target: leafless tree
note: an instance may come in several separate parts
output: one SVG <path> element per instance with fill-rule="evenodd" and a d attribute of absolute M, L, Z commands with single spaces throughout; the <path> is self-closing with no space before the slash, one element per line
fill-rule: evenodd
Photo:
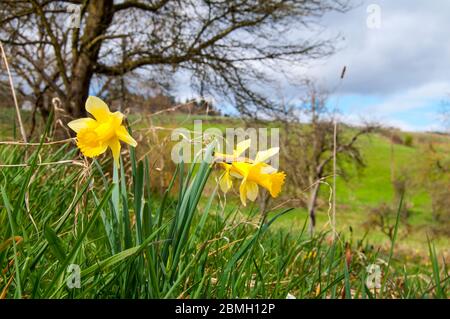
<path fill-rule="evenodd" d="M 280 135 L 283 166 L 287 171 L 289 180 L 287 184 L 291 186 L 293 192 L 300 197 L 306 191 L 308 195 L 304 203 L 308 211 L 310 222 L 310 230 L 312 234 L 316 223 L 316 215 L 319 193 L 322 183 L 328 177 L 333 176 L 334 128 L 334 123 L 337 119 L 335 110 L 331 110 L 327 102 L 328 94 L 312 82 L 306 84 L 307 89 L 301 103 L 284 106 L 284 113 L 278 113 L 278 118 L 282 123 L 281 127 L 285 133 Z M 364 165 L 363 159 L 356 142 L 359 138 L 375 129 L 376 125 L 365 125 L 361 127 L 350 127 L 340 123 L 336 132 L 336 142 L 337 176 L 346 177 L 345 163 L 351 163 L 359 167 Z"/>
<path fill-rule="evenodd" d="M 252 114 L 256 108 L 271 108 L 273 104 L 268 96 L 256 89 L 256 83 L 267 83 L 274 69 L 279 70 L 281 63 L 296 63 L 307 59 L 321 57 L 333 51 L 333 39 L 318 40 L 310 31 L 324 14 L 331 11 L 345 11 L 349 8 L 348 0 L 267 0 L 263 1 L 251 0 L 227 1 L 203 0 L 159 0 L 139 1 L 129 0 L 118 2 L 110 0 L 2 0 L 0 11 L 0 39 L 7 48 L 16 76 L 37 100 L 48 92 L 59 97 L 65 110 L 72 116 L 81 116 L 84 112 L 83 103 L 89 94 L 93 78 L 105 82 L 107 78 L 121 76 L 134 71 L 145 70 L 149 81 L 157 81 L 161 77 L 181 71 L 189 73 L 191 85 L 203 94 L 219 95 L 227 98 L 244 114 Z M 71 21 L 80 22 L 79 26 L 67 23 Z"/>

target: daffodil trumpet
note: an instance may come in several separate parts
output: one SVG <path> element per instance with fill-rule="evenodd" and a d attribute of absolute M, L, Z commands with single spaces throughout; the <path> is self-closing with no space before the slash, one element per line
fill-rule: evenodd
<path fill-rule="evenodd" d="M 233 177 L 237 178 L 242 180 L 239 188 L 241 203 L 246 206 L 247 199 L 253 201 L 257 198 L 260 186 L 266 189 L 270 194 L 274 198 L 278 196 L 285 181 L 285 172 L 279 172 L 273 167 L 265 163 L 265 161 L 279 152 L 279 148 L 277 147 L 258 152 L 254 160 L 240 156 L 250 147 L 251 140 L 249 139 L 242 142 L 238 143 L 237 148 L 230 154 L 214 153 L 216 160 L 224 170 L 219 182 L 219 186 L 225 194 L 233 187 Z"/>
<path fill-rule="evenodd" d="M 84 156 L 92 158 L 104 153 L 109 147 L 112 152 L 114 162 L 118 167 L 121 147 L 120 141 L 124 142 L 136 148 L 137 143 L 122 124 L 124 116 L 121 112 L 111 112 L 105 102 L 99 98 L 94 96 L 89 96 L 85 105 L 86 111 L 91 114 L 94 118 L 82 118 L 71 121 L 67 124 L 72 130 L 76 132 L 76 142 L 78 147 Z"/>

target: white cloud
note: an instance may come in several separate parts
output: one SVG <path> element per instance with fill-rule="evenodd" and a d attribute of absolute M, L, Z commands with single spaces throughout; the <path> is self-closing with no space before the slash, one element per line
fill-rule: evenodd
<path fill-rule="evenodd" d="M 322 23 L 330 29 L 343 35 L 345 39 L 339 52 L 324 62 L 316 64 L 308 73 L 312 76 L 335 84 L 343 65 L 347 66 L 347 75 L 341 88 L 341 92 L 364 94 L 392 94 L 402 90 L 423 86 L 431 81 L 436 82 L 449 81 L 450 67 L 450 42 L 448 40 L 450 1 L 435 1 L 403 0 L 391 1 L 364 1 L 363 5 L 345 14 L 334 14 Z M 369 29 L 366 24 L 367 13 L 366 8 L 369 3 L 376 3 L 380 5 L 381 11 L 381 29 Z"/>
<path fill-rule="evenodd" d="M 370 106 L 365 111 L 372 113 L 374 113 L 386 115 L 399 112 L 410 111 L 415 109 L 424 108 L 428 105 L 438 102 L 446 98 L 446 92 L 450 92 L 450 82 L 440 82 L 434 83 L 427 83 L 421 86 L 410 89 L 405 91 L 401 91 L 395 94 L 390 95 L 384 102 Z"/>
<path fill-rule="evenodd" d="M 262 71 L 272 72 L 274 81 L 280 86 L 276 88 L 267 88 L 266 93 L 276 95 L 279 91 L 284 99 L 295 101 L 304 93 L 297 84 L 286 81 L 280 70 L 289 71 L 292 82 L 308 78 L 317 80 L 319 85 L 331 91 L 333 97 L 342 96 L 359 96 L 355 101 L 364 100 L 364 105 L 356 105 L 352 108 L 347 106 L 344 117 L 347 122 L 355 124 L 370 120 L 375 120 L 407 130 L 434 130 L 440 127 L 436 106 L 446 99 L 450 99 L 450 43 L 448 35 L 450 28 L 450 1 L 441 0 L 435 1 L 407 0 L 361 0 L 361 5 L 346 13 L 331 13 L 322 20 L 321 25 L 326 29 L 320 36 L 328 38 L 340 35 L 345 39 L 339 43 L 337 53 L 324 59 L 306 62 L 301 65 L 284 64 L 280 63 L 275 70 L 267 70 L 261 65 Z M 368 29 L 366 22 L 368 15 L 366 9 L 369 4 L 378 4 L 381 9 L 381 29 Z M 301 37 L 305 32 L 301 30 L 292 30 L 293 36 Z M 345 79 L 341 81 L 339 77 L 344 66 L 347 68 Z M 367 104 L 373 98 L 377 103 Z M 409 112 L 414 112 L 414 116 L 409 116 Z"/>
<path fill-rule="evenodd" d="M 356 125 L 363 121 L 374 120 L 406 130 L 434 130 L 442 128 L 438 120 L 437 105 L 450 96 L 450 42 L 448 37 L 449 23 L 450 1 L 390 0 L 373 1 L 365 0 L 362 5 L 345 14 L 334 13 L 327 17 L 323 23 L 328 29 L 340 34 L 345 38 L 339 51 L 324 61 L 314 62 L 309 69 L 303 68 L 297 72 L 324 82 L 323 86 L 331 88 L 337 87 L 335 95 L 355 95 L 369 99 L 373 96 L 379 102 L 363 106 L 357 104 L 344 115 L 346 121 Z M 365 8 L 373 2 L 381 7 L 381 29 L 371 29 L 366 26 L 367 13 Z M 346 77 L 338 87 L 339 76 L 343 66 L 347 66 Z"/>

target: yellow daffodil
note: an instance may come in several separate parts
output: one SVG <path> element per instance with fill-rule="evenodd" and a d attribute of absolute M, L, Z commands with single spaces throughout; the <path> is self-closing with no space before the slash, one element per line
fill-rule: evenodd
<path fill-rule="evenodd" d="M 234 173 L 232 169 L 232 165 L 227 162 L 236 161 L 250 146 L 251 142 L 250 138 L 237 144 L 236 148 L 231 155 L 229 154 L 219 153 L 215 152 L 214 155 L 216 158 L 220 158 L 223 162 L 219 163 L 225 171 L 220 179 L 219 183 L 221 190 L 225 193 L 229 191 L 232 187 L 232 174 Z M 240 176 L 234 176 L 239 178 Z"/>
<path fill-rule="evenodd" d="M 85 157 L 95 157 L 105 152 L 109 146 L 111 149 L 115 163 L 118 165 L 121 147 L 120 140 L 136 148 L 137 143 L 128 132 L 126 128 L 121 124 L 124 116 L 121 112 L 110 112 L 109 108 L 106 103 L 99 98 L 90 95 L 86 102 L 86 111 L 91 114 L 94 118 L 83 118 L 72 121 L 67 125 L 77 133 L 76 141 L 79 148 Z"/>
<path fill-rule="evenodd" d="M 232 165 L 227 163 L 220 163 L 220 164 L 224 169 L 225 171 L 221 177 L 219 181 L 219 183 L 221 190 L 225 193 L 229 191 L 232 187 L 232 183 L 231 172 Z"/>
<path fill-rule="evenodd" d="M 257 197 L 258 193 L 258 185 L 268 190 L 270 194 L 274 198 L 278 196 L 284 183 L 286 174 L 283 172 L 278 172 L 274 171 L 274 168 L 267 164 L 259 162 L 255 163 L 239 162 L 232 162 L 233 170 L 243 177 L 240 187 L 240 198 L 243 205 L 246 206 L 246 200 L 254 201 Z"/>
<path fill-rule="evenodd" d="M 226 162 L 236 161 L 250 146 L 251 144 L 251 139 L 247 139 L 238 143 L 235 150 L 234 149 L 232 154 L 227 154 L 215 152 L 214 155 L 217 158 L 221 158 Z"/>
<path fill-rule="evenodd" d="M 279 148 L 273 148 L 263 151 L 258 152 L 254 160 L 248 159 L 241 159 L 238 157 L 250 147 L 250 140 L 246 140 L 238 144 L 232 155 L 217 153 L 214 155 L 220 158 L 224 158 L 232 163 L 222 162 L 220 164 L 225 171 L 220 180 L 220 186 L 223 192 L 227 192 L 232 186 L 232 176 L 242 179 L 240 187 L 240 198 L 243 205 L 246 206 L 246 199 L 253 201 L 257 198 L 259 186 L 267 189 L 272 197 L 277 197 L 281 191 L 286 176 L 284 172 L 277 172 L 277 170 L 263 161 L 265 161 L 279 152 Z"/>

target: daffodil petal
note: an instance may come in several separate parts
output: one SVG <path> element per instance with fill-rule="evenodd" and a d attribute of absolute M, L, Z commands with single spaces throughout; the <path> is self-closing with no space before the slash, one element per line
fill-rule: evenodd
<path fill-rule="evenodd" d="M 246 186 L 247 190 L 246 195 L 248 200 L 249 199 L 251 201 L 255 201 L 258 195 L 258 186 L 255 182 L 249 181 L 247 181 Z"/>
<path fill-rule="evenodd" d="M 104 122 L 108 121 L 109 118 L 111 113 L 107 105 L 104 101 L 97 97 L 93 96 L 89 96 L 86 102 L 86 111 L 93 115 L 96 120 L 100 122 Z"/>
<path fill-rule="evenodd" d="M 115 139 L 112 139 L 108 141 L 108 145 L 111 149 L 115 163 L 118 164 L 119 164 L 120 153 L 121 147 L 119 140 Z"/>
<path fill-rule="evenodd" d="M 278 196 L 281 191 L 283 184 L 284 186 L 286 174 L 283 172 L 277 172 L 279 173 L 269 174 L 262 174 L 258 176 L 257 180 L 254 181 L 259 184 L 261 186 L 269 191 L 271 196 L 275 198 L 276 197 Z"/>
<path fill-rule="evenodd" d="M 231 176 L 236 178 L 241 179 L 243 178 L 243 176 L 237 172 L 233 170 L 230 170 L 230 174 Z"/>
<path fill-rule="evenodd" d="M 124 117 L 124 114 L 118 111 L 112 113 L 111 112 L 109 116 L 112 122 L 112 125 L 116 127 L 121 125 L 122 122 Z"/>
<path fill-rule="evenodd" d="M 232 173 L 234 174 L 238 174 L 244 177 L 245 177 L 249 174 L 250 170 L 251 172 L 252 164 L 245 162 L 234 162 L 230 165 L 232 165 Z"/>
<path fill-rule="evenodd" d="M 94 119 L 90 118 L 81 118 L 72 121 L 67 124 L 69 127 L 70 128 L 77 133 L 82 129 L 93 127 L 95 127 L 97 123 Z"/>
<path fill-rule="evenodd" d="M 107 150 L 108 145 L 105 143 L 93 143 L 90 139 L 90 132 L 87 132 L 87 134 L 78 134 L 77 139 L 77 145 L 84 156 L 92 158 L 97 156 L 103 153 Z"/>
<path fill-rule="evenodd" d="M 114 127 L 113 128 L 110 122 L 103 122 L 94 129 L 96 130 L 94 130 L 100 140 L 107 141 L 111 139 L 116 137 L 115 131 L 116 131 Z"/>
<path fill-rule="evenodd" d="M 272 197 L 277 197 L 281 191 L 282 187 L 283 186 L 285 182 L 286 175 L 284 172 L 281 172 L 277 173 L 268 175 L 271 177 L 271 185 L 270 190 L 269 190 Z"/>
<path fill-rule="evenodd" d="M 232 180 L 230 174 L 227 172 L 225 172 L 222 176 L 219 181 L 219 185 L 222 191 L 222 192 L 227 193 L 232 187 Z"/>
<path fill-rule="evenodd" d="M 221 159 L 221 160 L 231 162 L 229 161 L 234 161 L 241 155 L 250 147 L 251 143 L 251 139 L 247 139 L 238 143 L 236 149 L 234 150 L 232 155 L 218 152 L 214 152 L 214 156 Z"/>
<path fill-rule="evenodd" d="M 235 157 L 239 157 L 241 155 L 250 147 L 251 143 L 251 139 L 247 139 L 247 140 L 242 141 L 238 143 L 236 148 L 233 153 L 233 154 Z"/>
<path fill-rule="evenodd" d="M 269 165 L 262 167 L 260 172 L 263 174 L 272 174 L 277 172 L 277 169 Z"/>
<path fill-rule="evenodd" d="M 246 179 L 243 179 L 242 183 L 241 183 L 239 191 L 240 191 L 240 198 L 243 206 L 246 206 L 247 193 L 247 189 L 246 184 L 247 183 Z"/>
<path fill-rule="evenodd" d="M 279 152 L 279 147 L 275 147 L 267 150 L 258 152 L 256 155 L 255 160 L 254 162 L 257 163 L 266 161 L 266 160 L 275 155 Z"/>
<path fill-rule="evenodd" d="M 94 157 L 100 155 L 106 151 L 108 144 L 103 141 L 99 140 L 98 136 L 95 131 L 96 130 L 89 127 L 88 128 L 84 128 L 80 130 L 77 134 L 76 142 L 77 140 L 77 145 L 83 154 L 88 157 Z"/>
<path fill-rule="evenodd" d="M 106 144 L 102 144 L 98 146 L 94 147 L 84 147 L 79 144 L 77 144 L 81 151 L 84 156 L 92 158 L 97 156 L 103 153 L 107 150 L 107 146 Z"/>
<path fill-rule="evenodd" d="M 116 134 L 119 139 L 124 142 L 134 147 L 138 146 L 137 145 L 137 143 L 129 133 L 125 127 L 124 126 L 120 126 L 117 130 L 116 128 Z"/>

